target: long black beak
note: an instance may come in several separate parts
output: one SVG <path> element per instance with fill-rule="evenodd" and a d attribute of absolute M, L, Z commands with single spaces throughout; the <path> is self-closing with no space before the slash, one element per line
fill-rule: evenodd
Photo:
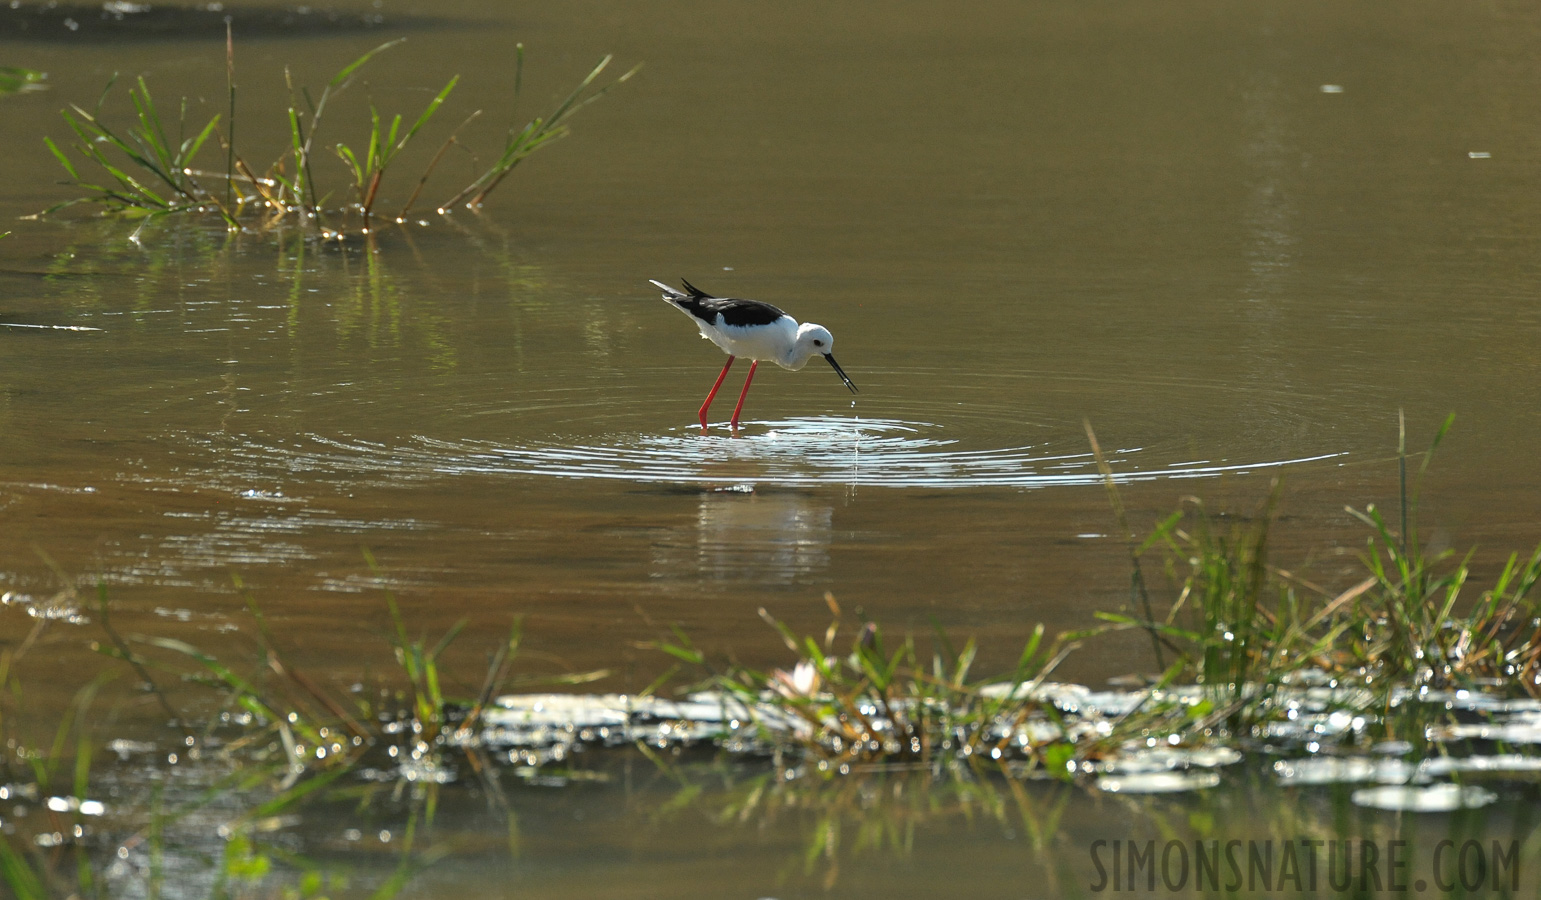
<path fill-rule="evenodd" d="M 852 393 L 858 393 L 857 388 L 841 367 L 836 361 L 832 354 L 824 354 L 824 356 L 842 380 Z"/>

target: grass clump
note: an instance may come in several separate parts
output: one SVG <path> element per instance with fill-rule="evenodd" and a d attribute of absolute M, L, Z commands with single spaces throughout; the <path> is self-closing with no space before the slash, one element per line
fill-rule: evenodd
<path fill-rule="evenodd" d="M 93 203 L 114 214 L 155 218 L 171 214 L 216 215 L 232 230 L 254 225 L 266 229 L 288 222 L 331 238 L 372 231 L 384 180 L 397 157 L 436 116 L 458 83 L 459 75 L 452 77 L 407 127 L 401 114 L 383 115 L 371 102 L 370 123 L 362 142 L 335 142 L 330 149 L 347 169 L 353 202 L 330 208 L 315 175 L 322 145 L 317 141 L 330 103 L 357 80 L 366 63 L 403 41 L 383 43 L 340 69 L 313 102 L 309 91 L 289 81 L 290 99 L 286 117 L 288 149 L 259 174 L 236 149 L 236 94 L 233 41 L 227 37 L 228 110 L 200 124 L 189 122 L 189 104 L 184 97 L 174 122 L 163 116 L 142 76 L 128 90 L 134 116 L 126 129 L 110 125 L 103 109 L 116 81 L 115 75 L 91 110 L 73 104 L 62 113 L 76 140 L 64 147 L 45 137 L 46 145 L 84 196 L 61 203 L 41 215 L 80 203 Z M 635 68 L 605 85 L 594 86 L 613 58 L 606 55 L 551 113 L 512 127 L 497 160 L 436 209 L 442 215 L 461 203 L 476 209 L 520 162 L 537 150 L 569 134 L 573 115 L 631 77 Z M 446 151 L 459 143 L 459 131 L 482 114 L 478 109 L 451 132 L 426 167 L 394 221 L 403 222 Z M 212 139 L 225 150 L 222 173 L 198 168 L 200 155 Z M 523 46 L 518 46 L 513 102 L 516 107 L 522 91 Z"/>
<path fill-rule="evenodd" d="M 405 132 L 401 132 L 402 117 L 398 114 L 393 117 L 388 128 L 383 131 L 378 110 L 371 104 L 371 127 L 367 144 L 362 157 L 345 144 L 338 143 L 335 150 L 347 165 L 353 177 L 358 209 L 365 229 L 367 230 L 382 179 L 389 165 L 441 106 L 458 81 L 456 75 L 430 102 L 417 119 Z"/>
<path fill-rule="evenodd" d="M 798 635 L 761 609 L 760 613 L 798 658 L 791 668 L 767 672 L 737 665 L 712 674 L 694 687 L 731 696 L 754 722 L 759 739 L 777 755 L 812 761 L 818 771 L 848 773 L 853 767 L 885 762 L 936 767 L 960 759 L 1025 762 L 1063 772 L 1070 753 L 1062 734 L 1056 730 L 1031 739 L 1022 728 L 1031 719 L 1052 715 L 1053 706 L 1036 691 L 1076 645 L 1077 635 L 1064 635 L 1046 647 L 1041 624 L 1023 647 L 1014 671 L 1004 678 L 977 679 L 970 675 L 978 647 L 972 638 L 958 651 L 939 629 L 927 654 L 910 635 L 891 647 L 878 624 L 866 620 L 852 634 L 845 654 L 835 652 L 836 639 L 844 626 L 840 607 L 831 594 L 825 597 L 834 619 L 821 637 Z M 658 648 L 693 666 L 709 668 L 706 656 L 677 631 L 678 642 L 662 642 Z"/>
<path fill-rule="evenodd" d="M 86 183 L 67 155 L 46 135 L 43 140 L 77 185 L 94 193 L 93 199 L 118 210 L 136 210 L 148 214 L 178 211 L 216 211 L 233 223 L 233 214 L 192 177 L 191 164 L 206 141 L 213 135 L 220 117 L 216 116 L 194 135 L 186 137 L 186 101 L 182 105 L 178 124 L 184 133 L 174 142 L 167 132 L 142 76 L 128 93 L 136 114 L 135 124 L 122 135 L 101 120 L 101 107 L 115 80 L 110 81 L 92 113 L 76 105 L 62 115 L 79 140 L 73 149 L 109 176 L 110 184 Z M 133 165 L 128 170 L 114 159 L 111 150 Z"/>
<path fill-rule="evenodd" d="M 1450 552 L 1431 553 L 1417 536 L 1417 486 L 1454 418 L 1446 420 L 1423 457 L 1412 492 L 1407 488 L 1405 437 L 1399 444 L 1401 528 L 1394 528 L 1374 505 L 1347 511 L 1372 529 L 1363 558 L 1365 577 L 1341 591 L 1327 591 L 1269 562 L 1269 537 L 1280 492 L 1277 481 L 1259 512 L 1237 524 L 1219 526 L 1200 501 L 1190 498 L 1136 547 L 1134 559 L 1159 549 L 1174 594 L 1163 615 L 1153 618 L 1130 612 L 1098 615 L 1115 629 L 1146 629 L 1176 661 L 1163 682 L 1202 685 L 1208 709 L 1185 733 L 1249 737 L 1290 713 L 1280 696 L 1297 685 L 1321 684 L 1356 690 L 1376 708 L 1387 711 L 1424 691 L 1463 690 L 1541 697 L 1541 605 L 1532 594 L 1541 574 L 1541 548 L 1526 557 L 1512 553 L 1492 584 L 1471 600 L 1463 596 L 1471 576 L 1471 553 L 1456 561 Z"/>
<path fill-rule="evenodd" d="M 1163 617 L 1153 620 L 1129 613 L 1097 613 L 1116 630 L 1135 628 L 1149 631 L 1175 659 L 1161 680 L 1163 684 L 1193 684 L 1203 687 L 1204 706 L 1186 731 L 1204 733 L 1219 727 L 1241 734 L 1279 713 L 1275 700 L 1280 688 L 1306 672 L 1331 668 L 1334 650 L 1349 626 L 1337 613 L 1369 585 L 1362 583 L 1334 597 L 1304 589 L 1289 574 L 1269 564 L 1269 538 L 1281 487 L 1276 480 L 1262 509 L 1248 520 L 1234 524 L 1219 524 L 1198 498 L 1187 498 L 1182 507 L 1157 525 L 1135 552 L 1163 551 L 1165 572 L 1177 588 Z"/>
<path fill-rule="evenodd" d="M 1532 697 L 1541 697 L 1541 605 L 1531 594 L 1541 576 L 1541 546 L 1524 561 L 1518 552 L 1510 555 L 1492 585 L 1481 592 L 1473 603 L 1462 598 L 1471 574 L 1472 552 L 1455 562 L 1451 551 L 1430 555 L 1417 536 L 1417 492 L 1409 496 L 1404 486 L 1400 532 L 1393 531 L 1376 507 L 1348 511 L 1372 529 L 1364 559 L 1372 584 L 1348 611 L 1350 643 L 1346 660 L 1367 678 L 1412 689 L 1461 688 L 1519 690 Z M 1454 418 L 1447 419 L 1419 467 L 1420 480 Z M 1407 460 L 1404 440 L 1398 460 L 1405 474 Z"/>

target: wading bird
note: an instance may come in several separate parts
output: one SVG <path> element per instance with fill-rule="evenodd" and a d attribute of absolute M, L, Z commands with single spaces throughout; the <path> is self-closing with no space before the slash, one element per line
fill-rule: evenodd
<path fill-rule="evenodd" d="M 799 323 L 780 309 L 764 302 L 711 296 L 682 279 L 685 290 L 680 291 L 654 279 L 650 282 L 663 291 L 663 299 L 689 316 L 699 329 L 703 338 L 710 340 L 728 354 L 728 358 L 699 412 L 700 424 L 706 430 L 708 409 L 736 357 L 750 358 L 752 364 L 729 426 L 737 430 L 742 408 L 759 361 L 768 360 L 790 370 L 800 370 L 814 354 L 822 354 L 853 394 L 858 390 L 832 355 L 833 337 L 827 329 L 817 324 Z"/>

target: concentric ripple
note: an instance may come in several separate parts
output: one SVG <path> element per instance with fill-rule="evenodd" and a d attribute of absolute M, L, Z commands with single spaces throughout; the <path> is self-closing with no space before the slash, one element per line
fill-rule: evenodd
<path fill-rule="evenodd" d="M 726 485 L 767 483 L 792 486 L 826 484 L 943 488 L 994 486 L 1031 487 L 1095 483 L 1100 477 L 1093 454 L 1065 443 L 970 449 L 937 425 L 897 420 L 815 417 L 751 423 L 737 436 L 684 428 L 660 434 L 617 435 L 603 440 L 564 442 L 557 440 L 512 444 L 473 440 L 448 440 L 418 435 L 394 444 L 308 434 L 309 448 L 302 443 L 280 448 L 246 442 L 228 451 L 254 462 L 281 453 L 289 471 L 373 474 L 406 481 L 467 474 L 540 476 L 672 484 Z M 1110 460 L 1119 481 L 1206 477 L 1332 459 L 1341 453 L 1252 462 L 1193 460 L 1168 464 L 1137 448 L 1111 451 Z"/>

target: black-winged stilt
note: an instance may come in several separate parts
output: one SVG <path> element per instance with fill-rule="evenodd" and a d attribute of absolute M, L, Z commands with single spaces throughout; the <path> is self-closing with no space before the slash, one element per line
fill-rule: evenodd
<path fill-rule="evenodd" d="M 832 355 L 833 337 L 825 327 L 810 323 L 799 323 L 777 307 L 760 301 L 713 297 L 682 279 L 685 290 L 680 291 L 654 279 L 649 282 L 663 291 L 663 299 L 689 316 L 699 329 L 703 338 L 710 340 L 728 354 L 728 359 L 698 412 L 703 431 L 707 428 L 707 412 L 734 359 L 741 356 L 753 361 L 729 426 L 737 429 L 742 408 L 759 361 L 770 360 L 789 370 L 800 370 L 814 354 L 822 354 L 853 394 L 858 390 Z"/>

